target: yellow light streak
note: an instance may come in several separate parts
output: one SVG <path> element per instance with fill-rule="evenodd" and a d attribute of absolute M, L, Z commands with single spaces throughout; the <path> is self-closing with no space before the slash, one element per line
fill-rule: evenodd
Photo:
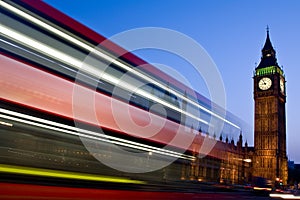
<path fill-rule="evenodd" d="M 257 187 L 252 188 L 255 190 L 259 190 L 270 191 L 273 189 L 271 188 L 267 188 Z"/>
<path fill-rule="evenodd" d="M 92 181 L 107 182 L 120 183 L 141 184 L 146 184 L 146 182 L 145 181 L 135 180 L 124 178 L 119 177 L 103 176 L 98 175 L 94 174 L 90 174 L 74 172 L 63 171 L 38 168 L 27 167 L 10 165 L 0 164 L 0 172 L 2 173 L 6 173 L 24 175 L 39 176 L 44 177 L 59 178 L 72 179 L 81 180 Z"/>

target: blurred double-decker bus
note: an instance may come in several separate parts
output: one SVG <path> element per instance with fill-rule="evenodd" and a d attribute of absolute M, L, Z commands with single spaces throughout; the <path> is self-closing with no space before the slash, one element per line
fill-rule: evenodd
<path fill-rule="evenodd" d="M 21 180 L 58 182 L 62 180 L 85 182 L 102 181 L 140 184 L 150 181 L 163 184 L 167 181 L 181 181 L 196 175 L 195 161 L 206 156 L 212 164 L 210 175 L 201 174 L 204 180 L 208 176 L 210 181 L 220 181 L 221 164 L 227 159 L 224 152 L 232 151 L 216 139 L 216 135 L 209 133 L 210 119 L 215 118 L 223 122 L 223 135 L 240 133 L 241 125 L 238 119 L 228 112 L 223 116 L 224 109 L 220 107 L 190 88 L 129 52 L 43 2 L 30 0 L 12 1 L 5 0 L 1 2 L 1 34 L 0 38 L 1 48 L 0 69 L 1 73 L 0 138 L 1 173 L 4 180 Z M 200 155 L 205 142 L 211 145 L 206 155 Z M 242 154 L 236 161 L 244 159 Z M 190 176 L 186 173 L 194 174 Z"/>

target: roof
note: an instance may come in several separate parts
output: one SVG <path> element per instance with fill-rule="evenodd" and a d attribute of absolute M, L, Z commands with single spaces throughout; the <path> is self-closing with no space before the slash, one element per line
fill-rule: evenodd
<path fill-rule="evenodd" d="M 267 36 L 266 41 L 262 50 L 262 52 L 270 50 L 274 50 L 275 51 L 270 40 L 269 34 L 269 30 L 267 30 Z"/>
<path fill-rule="evenodd" d="M 259 69 L 271 66 L 278 66 L 276 55 L 276 52 L 273 47 L 271 42 L 269 34 L 269 30 L 267 28 L 267 37 L 264 46 L 261 51 L 262 51 L 262 56 L 261 61 L 257 67 L 256 69 Z"/>

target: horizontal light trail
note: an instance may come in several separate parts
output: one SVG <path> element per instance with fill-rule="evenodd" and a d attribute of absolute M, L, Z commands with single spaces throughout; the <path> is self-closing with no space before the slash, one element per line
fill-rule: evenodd
<path fill-rule="evenodd" d="M 0 24 L 0 28 L 1 32 L 14 40 L 16 40 L 20 43 L 31 47 L 31 48 L 41 52 L 55 59 L 65 63 L 70 66 L 77 67 L 82 65 L 82 62 L 79 60 L 62 52 L 40 42 L 35 40 L 15 31 Z M 107 73 L 101 73 L 101 78 L 106 81 L 123 89 L 128 90 L 136 93 L 159 103 L 165 106 L 177 111 L 190 117 L 207 125 L 210 123 L 206 121 L 171 104 L 159 98 L 154 95 L 143 90 L 131 84 L 113 76 Z M 85 64 L 84 70 L 94 75 L 99 73 L 95 67 L 87 64 Z"/>
<path fill-rule="evenodd" d="M 193 105 L 215 117 L 236 128 L 240 130 L 240 127 L 234 123 L 215 113 L 194 101 L 193 101 L 186 97 L 182 94 L 172 89 L 144 74 L 134 69 L 120 61 L 115 57 L 111 55 L 108 55 L 102 52 L 97 48 L 91 45 L 89 45 L 66 33 L 34 17 L 19 9 L 14 7 L 6 2 L 0 1 L 0 5 L 8 10 L 43 28 L 78 46 L 100 57 L 105 60 L 118 66 L 125 70 L 130 72 L 143 79 L 169 92 Z M 98 72 L 97 69 L 93 68 L 94 69 L 90 72 L 93 77 L 95 74 L 99 74 L 99 70 Z M 82 63 L 78 64 L 74 66 L 78 69 L 82 69 Z"/>
<path fill-rule="evenodd" d="M 300 199 L 300 196 L 296 196 L 293 194 L 279 194 L 273 193 L 268 196 L 272 197 L 278 199 L 278 198 L 287 199 L 291 199 L 295 200 L 296 199 Z"/>
<path fill-rule="evenodd" d="M 96 174 L 88 174 L 84 173 L 72 172 L 58 170 L 54 170 L 38 168 L 27 167 L 10 165 L 0 164 L 0 172 L 2 173 L 6 173 L 24 175 L 36 176 L 45 177 L 57 178 L 72 179 L 81 180 L 92 181 L 107 182 L 120 183 L 141 184 L 146 184 L 146 182 L 138 180 L 135 180 L 118 177 L 105 176 L 101 176 Z"/>
<path fill-rule="evenodd" d="M 30 125 L 48 129 L 65 133 L 73 135 L 87 138 L 100 141 L 114 144 L 131 148 L 135 149 L 159 154 L 188 160 L 193 160 L 196 158 L 193 156 L 191 156 L 165 149 L 163 149 L 139 143 L 123 139 L 111 136 L 101 133 L 82 129 L 55 122 L 24 114 L 0 108 L 0 113 L 0 117 L 6 119 L 23 123 Z"/>
<path fill-rule="evenodd" d="M 24 35 L 13 30 L 9 28 L 2 25 L 0 25 L 0 29 L 1 33 L 6 35 L 16 41 L 16 40 L 20 43 L 30 47 L 38 51 L 39 50 L 43 52 L 45 54 L 51 57 L 56 56 L 54 57 L 62 62 L 64 62 L 67 60 L 70 65 L 73 66 L 78 66 L 82 64 L 82 62 L 66 54 L 48 46 Z"/>

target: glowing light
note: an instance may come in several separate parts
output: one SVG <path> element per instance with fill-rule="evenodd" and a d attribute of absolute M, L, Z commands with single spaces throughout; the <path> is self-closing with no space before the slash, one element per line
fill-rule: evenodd
<path fill-rule="evenodd" d="M 8 173 L 25 175 L 29 175 L 47 177 L 61 178 L 70 179 L 85 180 L 92 181 L 107 182 L 122 183 L 141 184 L 145 184 L 145 182 L 143 181 L 129 179 L 116 177 L 105 176 L 101 176 L 94 174 L 89 174 L 73 172 L 45 169 L 37 168 L 25 167 L 10 165 L 0 164 L 0 172 L 3 173 Z"/>
<path fill-rule="evenodd" d="M 267 67 L 259 69 L 256 70 L 256 75 L 260 75 L 258 76 L 269 74 L 279 73 L 279 74 L 283 75 L 283 72 L 279 67 L 275 66 L 271 66 Z"/>
<path fill-rule="evenodd" d="M 244 162 L 251 163 L 253 161 L 250 159 L 243 159 Z"/>
<path fill-rule="evenodd" d="M 63 62 L 67 61 L 71 66 L 79 66 L 83 63 L 78 60 L 64 53 L 59 51 L 56 49 L 49 47 L 49 46 L 42 43 L 13 30 L 3 25 L 0 25 L 0 29 L 1 33 L 11 38 L 16 41 L 16 39 L 19 43 L 27 45 L 31 47 L 31 48 L 44 53 L 45 54 L 51 57 L 59 60 Z"/>
<path fill-rule="evenodd" d="M 257 187 L 252 188 L 255 190 L 259 190 L 270 191 L 273 189 L 271 188 L 267 188 Z"/>
<path fill-rule="evenodd" d="M 275 198 L 290 199 L 300 199 L 300 196 L 296 196 L 292 194 L 271 194 L 268 196 Z"/>
<path fill-rule="evenodd" d="M 3 125 L 11 127 L 14 125 L 12 124 L 7 122 L 1 121 L 0 120 L 0 125 Z"/>

